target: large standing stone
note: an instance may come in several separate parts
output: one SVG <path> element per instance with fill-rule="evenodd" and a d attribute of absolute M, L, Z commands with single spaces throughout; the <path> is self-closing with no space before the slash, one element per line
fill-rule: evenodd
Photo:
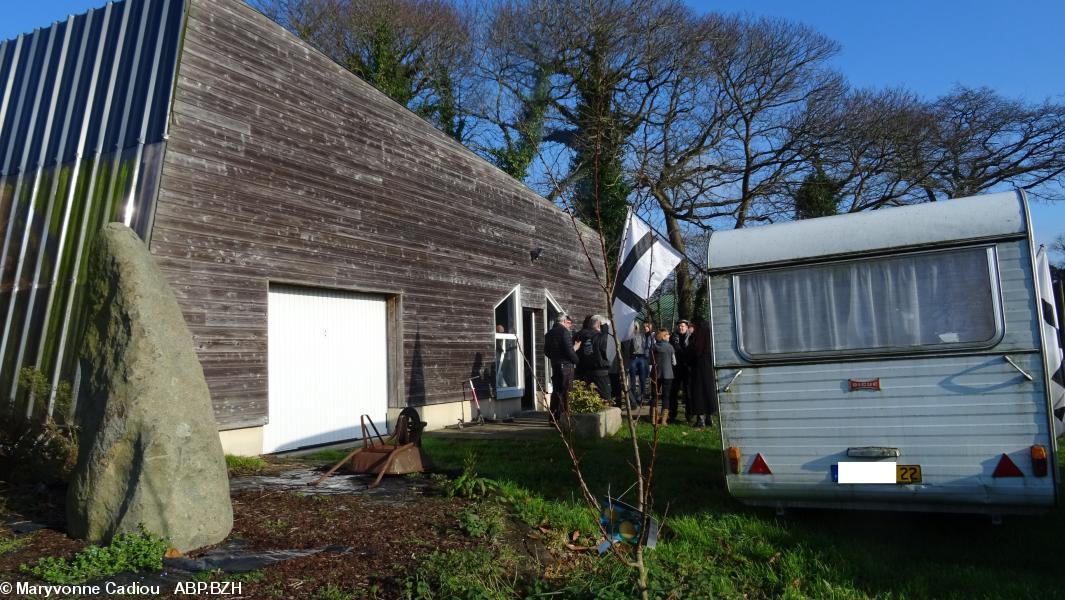
<path fill-rule="evenodd" d="M 80 429 L 79 459 L 66 501 L 70 535 L 105 544 L 117 533 L 135 531 L 141 523 L 147 530 L 170 538 L 172 546 L 183 552 L 222 541 L 232 529 L 232 513 L 226 467 L 208 390 L 191 337 L 173 293 L 144 244 L 130 228 L 114 223 L 107 225 L 92 249 L 86 296 L 88 311 L 81 357 L 82 381 L 78 398 L 77 419 Z"/>

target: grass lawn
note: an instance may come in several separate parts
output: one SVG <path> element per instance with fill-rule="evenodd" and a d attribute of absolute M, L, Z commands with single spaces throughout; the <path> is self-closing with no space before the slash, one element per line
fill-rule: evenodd
<path fill-rule="evenodd" d="M 1008 517 L 997 527 L 986 516 L 802 510 L 778 518 L 773 511 L 745 507 L 729 497 L 723 485 L 720 439 L 716 430 L 700 432 L 681 425 L 663 428 L 656 477 L 656 514 L 667 516 L 658 547 L 649 552 L 655 596 L 685 598 L 1046 598 L 1065 597 L 1060 577 L 1065 528 L 1065 510 L 1059 509 L 1038 517 Z M 577 500 L 575 477 L 559 440 L 457 440 L 426 436 L 424 447 L 438 469 L 460 471 L 472 452 L 478 475 L 500 482 L 511 514 L 531 525 L 544 525 L 562 537 L 579 528 L 587 540 L 596 535 L 591 516 Z M 574 552 L 569 569 L 559 567 L 557 576 L 528 589 L 506 584 L 506 573 L 447 573 L 451 577 L 469 576 L 467 583 L 453 581 L 451 586 L 474 585 L 464 597 L 504 598 L 539 592 L 556 592 L 552 597 L 631 597 L 633 584 L 616 560 Z M 632 484 L 626 431 L 612 439 L 580 446 L 586 477 L 594 493 L 621 492 Z M 641 425 L 638 436 L 647 441 L 652 433 L 649 426 Z"/>

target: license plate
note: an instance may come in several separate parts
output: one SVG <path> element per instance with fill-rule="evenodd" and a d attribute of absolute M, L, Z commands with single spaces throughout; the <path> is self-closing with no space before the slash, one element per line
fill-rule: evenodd
<path fill-rule="evenodd" d="M 896 484 L 914 484 L 922 482 L 922 474 L 920 465 L 896 465 Z"/>
<path fill-rule="evenodd" d="M 922 473 L 920 465 L 899 465 L 895 464 L 895 484 L 917 484 L 922 482 Z M 883 475 L 891 476 L 883 472 L 882 474 L 877 476 L 875 480 L 857 481 L 848 481 L 844 483 L 890 483 L 890 479 L 883 479 Z M 839 470 L 839 464 L 832 464 L 830 469 L 831 479 L 834 483 L 840 483 Z"/>

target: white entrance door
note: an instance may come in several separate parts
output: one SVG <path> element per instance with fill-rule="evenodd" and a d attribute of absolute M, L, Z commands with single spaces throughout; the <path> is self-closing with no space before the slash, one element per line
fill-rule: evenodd
<path fill-rule="evenodd" d="M 383 434 L 387 408 L 387 357 L 386 300 L 382 297 L 341 291 L 278 285 L 270 285 L 268 306 L 268 333 L 269 421 L 263 432 L 264 453 L 269 453 L 361 437 L 359 419 L 361 414 L 369 414 Z"/>

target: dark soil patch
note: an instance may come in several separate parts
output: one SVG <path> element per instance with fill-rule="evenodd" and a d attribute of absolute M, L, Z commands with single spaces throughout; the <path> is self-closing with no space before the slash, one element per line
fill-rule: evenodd
<path fill-rule="evenodd" d="M 63 531 L 65 520 L 64 506 L 65 486 L 17 485 L 0 482 L 0 581 L 30 578 L 19 571 L 21 564 L 32 562 L 44 556 L 69 558 L 85 546 L 85 542 L 68 538 Z"/>
<path fill-rule="evenodd" d="M 14 520 L 27 520 L 53 527 L 62 528 L 65 524 L 65 505 L 66 485 L 25 484 L 10 484 L 0 480 L 0 521 L 5 523 Z"/>
<path fill-rule="evenodd" d="M 84 541 L 70 539 L 65 533 L 51 529 L 43 529 L 30 533 L 15 535 L 6 526 L 0 536 L 0 544 L 13 538 L 23 542 L 15 551 L 0 554 L 0 581 L 28 580 L 32 578 L 28 575 L 20 573 L 20 568 L 22 564 L 34 562 L 40 558 L 48 556 L 70 558 L 87 545 Z"/>
<path fill-rule="evenodd" d="M 441 497 L 424 497 L 409 507 L 380 502 L 377 498 L 346 495 L 313 495 L 288 492 L 241 493 L 234 497 L 235 524 L 232 536 L 248 541 L 252 549 L 299 549 L 338 545 L 352 547 L 349 553 L 326 553 L 286 561 L 263 569 L 264 579 L 259 582 L 247 582 L 243 585 L 245 597 L 302 598 L 313 595 L 313 591 L 331 585 L 347 590 L 368 592 L 375 586 L 384 597 L 393 597 L 399 590 L 404 578 L 433 551 L 472 547 L 477 542 L 461 533 L 456 516 L 465 502 Z"/>
<path fill-rule="evenodd" d="M 200 573 L 196 579 L 216 581 L 241 581 L 241 598 L 315 598 L 327 590 L 342 591 L 345 598 L 400 598 L 406 579 L 434 552 L 477 547 L 483 541 L 467 536 L 459 527 L 459 514 L 470 502 L 440 494 L 426 477 L 410 478 L 395 477 L 375 490 L 360 490 L 366 485 L 353 478 L 346 494 L 334 488 L 327 493 L 314 493 L 314 488 L 290 489 L 245 489 L 233 493 L 234 528 L 229 538 L 242 540 L 250 551 L 307 549 L 340 546 L 344 551 L 329 551 L 276 563 L 250 574 Z M 63 531 L 63 489 L 14 489 L 9 486 L 0 488 L 0 543 L 15 538 L 25 541 L 13 550 L 0 555 L 0 581 L 34 581 L 32 576 L 20 572 L 19 567 L 47 556 L 70 558 L 87 544 L 67 537 Z M 30 533 L 19 534 L 10 525 L 30 521 L 49 526 Z M 163 585 L 162 597 L 196 598 L 192 595 L 172 595 L 173 584 Z M 194 558 L 212 550 L 208 548 L 190 554 Z"/>

